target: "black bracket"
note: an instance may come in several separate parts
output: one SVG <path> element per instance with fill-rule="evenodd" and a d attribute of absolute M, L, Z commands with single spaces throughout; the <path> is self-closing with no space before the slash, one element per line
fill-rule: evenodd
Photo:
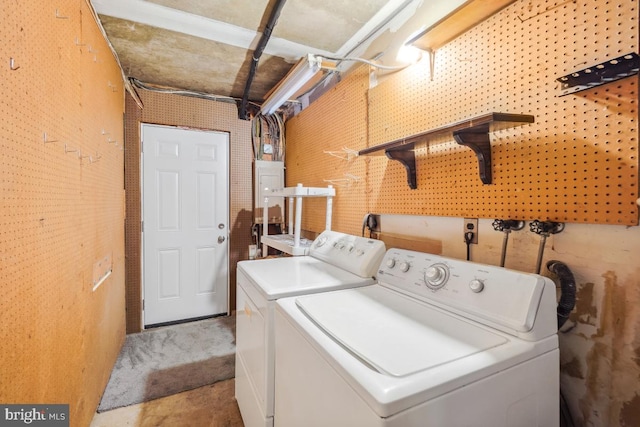
<path fill-rule="evenodd" d="M 491 159 L 491 149 L 489 131 L 489 126 L 485 125 L 486 129 L 482 129 L 479 133 L 477 128 L 474 132 L 465 132 L 463 131 L 453 132 L 453 136 L 456 142 L 461 145 L 466 146 L 472 149 L 476 155 L 478 162 L 479 175 L 483 184 L 492 184 Z"/>
<path fill-rule="evenodd" d="M 561 85 L 560 97 L 585 90 L 627 77 L 638 73 L 640 66 L 640 57 L 635 51 L 624 55 L 569 74 L 556 79 Z"/>
<path fill-rule="evenodd" d="M 413 149 L 413 146 L 409 147 L 406 146 L 401 149 L 389 149 L 385 151 L 387 158 L 398 161 L 405 167 L 407 174 L 407 181 L 410 189 L 416 189 L 417 187 L 416 168 L 415 153 Z"/>
<path fill-rule="evenodd" d="M 416 171 L 415 146 L 428 141 L 433 136 L 452 133 L 455 140 L 458 144 L 466 146 L 473 150 L 478 160 L 480 178 L 483 184 L 492 184 L 490 132 L 534 122 L 534 116 L 526 115 L 502 113 L 489 113 L 483 115 L 430 130 L 424 132 L 360 150 L 357 155 L 371 155 L 384 153 L 390 159 L 399 161 L 406 168 L 408 185 L 412 189 L 417 189 Z"/>

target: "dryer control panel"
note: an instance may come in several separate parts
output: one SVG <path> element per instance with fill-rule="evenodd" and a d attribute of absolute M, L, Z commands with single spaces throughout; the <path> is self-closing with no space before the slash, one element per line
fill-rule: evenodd
<path fill-rule="evenodd" d="M 309 255 L 313 257 L 346 270 L 361 277 L 375 277 L 380 263 L 385 254 L 386 248 L 384 242 L 374 239 L 356 236 L 329 230 L 326 230 L 317 237 L 312 244 L 309 250 Z"/>
<path fill-rule="evenodd" d="M 540 275 L 518 271 L 430 254 L 400 249 L 389 249 L 379 267 L 377 278 L 380 284 L 444 309 L 493 327 L 515 334 L 526 334 L 533 330 L 537 317 L 543 316 L 547 335 L 555 332 L 555 286 L 551 280 Z"/>

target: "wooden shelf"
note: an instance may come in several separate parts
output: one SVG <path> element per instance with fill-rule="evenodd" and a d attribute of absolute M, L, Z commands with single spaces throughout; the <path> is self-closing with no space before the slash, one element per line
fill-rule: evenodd
<path fill-rule="evenodd" d="M 358 155 L 380 155 L 384 154 L 390 159 L 399 161 L 407 171 L 407 177 L 409 188 L 417 189 L 415 154 L 414 150 L 416 144 L 426 142 L 431 138 L 451 133 L 458 144 L 466 146 L 473 150 L 478 159 L 478 163 L 480 178 L 484 184 L 491 184 L 492 180 L 491 169 L 491 150 L 489 133 L 499 130 L 534 122 L 534 116 L 530 115 L 499 113 L 494 112 L 423 132 L 412 136 L 385 143 L 358 151 Z"/>
<path fill-rule="evenodd" d="M 426 51 L 434 51 L 499 11 L 516 0 L 470 0 L 430 27 L 426 29 L 407 43 Z"/>

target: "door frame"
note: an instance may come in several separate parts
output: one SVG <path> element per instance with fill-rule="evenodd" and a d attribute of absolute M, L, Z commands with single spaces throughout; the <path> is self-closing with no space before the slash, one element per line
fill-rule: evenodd
<path fill-rule="evenodd" d="M 144 152 L 143 139 L 143 126 L 147 125 L 187 130 L 222 133 L 227 134 L 227 239 L 228 246 L 227 261 L 227 300 L 226 304 L 227 308 L 227 316 L 232 315 L 231 300 L 231 288 L 230 284 L 231 274 L 230 264 L 231 234 L 231 180 L 231 132 L 207 128 L 200 128 L 189 126 L 172 125 L 166 124 L 140 121 L 138 128 L 138 141 L 140 149 L 138 154 L 139 158 L 139 183 L 140 205 L 139 203 L 141 225 L 143 224 L 144 214 L 144 161 L 143 156 Z M 140 265 L 140 320 L 141 330 L 145 330 L 144 313 L 144 299 L 145 295 L 144 270 L 144 225 L 140 226 L 140 257 L 139 261 Z"/>

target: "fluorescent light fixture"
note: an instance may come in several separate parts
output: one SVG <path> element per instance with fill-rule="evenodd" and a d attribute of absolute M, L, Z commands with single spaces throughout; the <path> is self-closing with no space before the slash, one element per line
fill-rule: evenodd
<path fill-rule="evenodd" d="M 266 115 L 273 114 L 279 107 L 287 101 L 311 79 L 322 67 L 322 57 L 310 54 L 302 58 L 276 86 L 261 106 L 261 114 Z"/>

